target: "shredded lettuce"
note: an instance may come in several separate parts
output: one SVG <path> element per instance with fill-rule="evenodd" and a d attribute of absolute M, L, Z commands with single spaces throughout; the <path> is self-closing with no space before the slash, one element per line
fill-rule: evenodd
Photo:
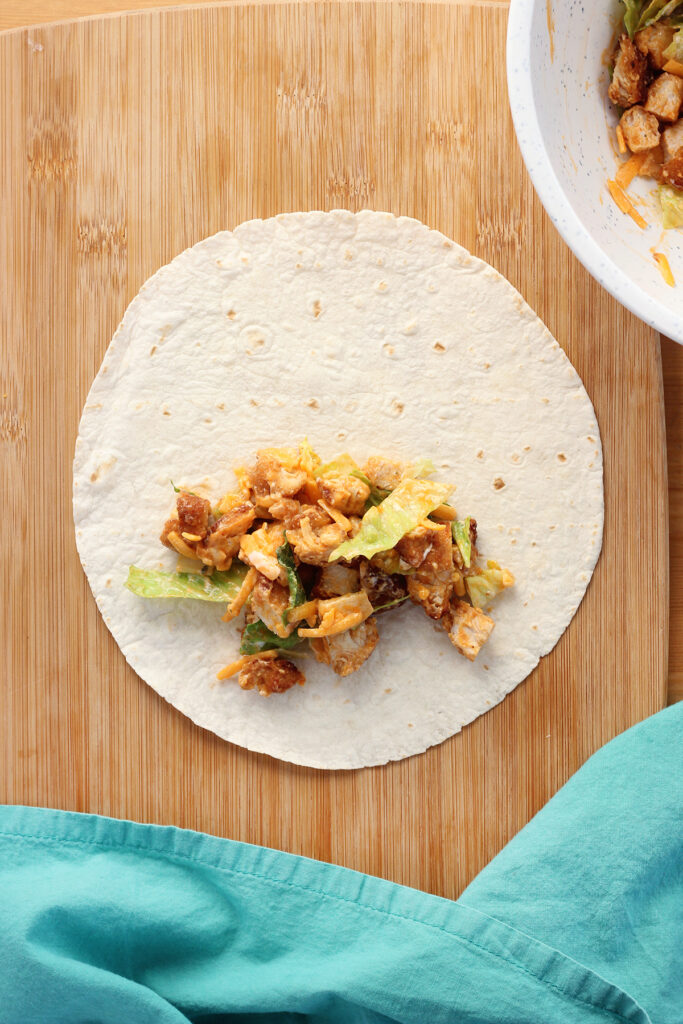
<path fill-rule="evenodd" d="M 489 560 L 486 568 L 476 575 L 465 577 L 465 585 L 472 604 L 477 608 L 482 608 L 507 587 L 511 586 L 515 583 L 514 576 L 508 570 L 502 569 L 497 562 Z"/>
<path fill-rule="evenodd" d="M 680 63 L 683 63 L 683 28 L 678 28 L 675 33 L 672 42 L 663 50 L 663 56 L 667 58 L 667 60 L 674 60 Z"/>
<path fill-rule="evenodd" d="M 289 607 L 284 612 L 282 618 L 285 625 L 287 624 L 289 610 L 301 605 L 307 600 L 307 596 L 296 569 L 293 552 L 288 540 L 277 549 L 277 559 L 279 563 L 285 570 L 287 576 L 290 595 Z"/>
<path fill-rule="evenodd" d="M 286 638 L 277 637 L 262 621 L 258 620 L 244 627 L 240 648 L 240 654 L 256 654 L 275 649 L 291 650 L 301 644 L 302 640 L 296 631 Z"/>
<path fill-rule="evenodd" d="M 630 38 L 633 38 L 636 33 L 642 29 L 674 14 L 681 5 L 683 0 L 622 0 L 625 8 L 624 19 L 624 25 Z"/>
<path fill-rule="evenodd" d="M 471 517 L 467 517 L 464 521 L 457 520 L 452 523 L 452 528 L 453 538 L 458 547 L 464 563 L 465 567 L 469 568 L 471 564 L 471 544 L 470 527 Z"/>
<path fill-rule="evenodd" d="M 665 229 L 669 229 L 683 227 L 683 192 L 666 185 L 660 185 L 658 189 L 658 194 L 662 212 L 662 224 Z"/>
<path fill-rule="evenodd" d="M 428 458 L 421 458 L 409 467 L 409 470 L 407 476 L 417 479 L 426 477 L 436 472 L 436 468 L 432 460 Z"/>
<path fill-rule="evenodd" d="M 354 459 L 348 453 L 343 453 L 331 461 L 319 467 L 317 471 L 317 476 L 330 476 L 357 475 L 359 468 Z"/>
<path fill-rule="evenodd" d="M 373 613 L 382 610 L 386 609 L 404 602 L 404 601 L 408 600 L 410 595 L 407 594 L 403 596 L 378 606 L 373 606 Z"/>
<path fill-rule="evenodd" d="M 404 535 L 416 527 L 434 509 L 445 500 L 452 489 L 448 486 L 430 481 L 403 479 L 381 504 L 370 508 L 363 517 L 360 530 L 354 538 L 344 542 L 332 552 L 329 558 L 330 562 L 343 558 L 348 560 L 360 556 L 370 558 L 377 553 L 393 548 Z"/>
<path fill-rule="evenodd" d="M 228 603 L 234 599 L 239 591 L 248 567 L 240 563 L 234 563 L 227 572 L 215 572 L 210 576 L 199 573 L 169 572 L 142 569 L 135 566 L 130 566 L 128 577 L 124 585 L 132 592 L 139 596 L 147 598 L 176 598 Z"/>

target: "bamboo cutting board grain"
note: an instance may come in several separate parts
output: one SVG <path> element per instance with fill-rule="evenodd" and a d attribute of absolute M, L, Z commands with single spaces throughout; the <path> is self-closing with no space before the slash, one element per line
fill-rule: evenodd
<path fill-rule="evenodd" d="M 311 4 L 221 6 L 152 12 L 33 29 L 0 35 L 2 352 L 0 443 L 2 447 L 2 648 L 5 653 L 0 801 L 58 807 L 190 827 L 328 860 L 453 897 L 599 745 L 664 704 L 667 639 L 666 483 L 660 365 L 656 337 L 596 285 L 559 240 L 533 193 L 516 146 L 506 100 L 503 57 L 507 10 L 498 4 Z M 133 675 L 100 618 L 77 559 L 71 514 L 71 463 L 79 416 L 90 384 L 122 312 L 147 276 L 189 244 L 245 219 L 289 210 L 375 207 L 418 217 L 488 260 L 517 286 L 565 348 L 585 382 L 601 423 L 605 456 L 606 527 L 603 554 L 585 600 L 559 646 L 513 694 L 450 741 L 404 762 L 350 773 L 325 773 L 291 766 L 233 747 L 192 725 Z"/>

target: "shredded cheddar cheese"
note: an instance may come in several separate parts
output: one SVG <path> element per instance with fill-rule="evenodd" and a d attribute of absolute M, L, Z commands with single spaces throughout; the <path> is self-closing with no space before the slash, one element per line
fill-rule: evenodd
<path fill-rule="evenodd" d="M 306 619 L 310 626 L 314 623 L 317 616 L 318 603 L 318 599 L 313 599 L 302 604 L 288 611 L 287 616 L 287 622 L 290 626 Z"/>
<path fill-rule="evenodd" d="M 619 123 L 616 127 L 616 134 L 618 149 L 620 154 L 624 154 L 627 152 L 627 148 L 624 136 L 623 131 Z"/>
<path fill-rule="evenodd" d="M 330 505 L 323 499 L 319 497 L 318 503 L 327 513 L 332 518 L 334 522 L 347 532 L 351 532 L 352 525 L 346 516 L 338 510 Z"/>
<path fill-rule="evenodd" d="M 666 284 L 674 288 L 676 283 L 667 258 L 663 253 L 657 252 L 653 252 L 653 256 L 655 261 Z"/>
<path fill-rule="evenodd" d="M 251 567 L 245 576 L 239 591 L 237 595 L 229 605 L 225 613 L 222 617 L 222 621 L 228 622 L 237 616 L 246 602 L 257 581 L 257 570 Z"/>
<path fill-rule="evenodd" d="M 672 59 L 667 61 L 663 68 L 663 71 L 683 78 L 683 64 L 677 61 Z"/>
<path fill-rule="evenodd" d="M 615 176 L 615 181 L 622 189 L 626 189 L 631 183 L 634 178 L 638 175 L 647 156 L 646 152 L 633 154 L 625 163 L 621 164 Z"/>
<path fill-rule="evenodd" d="M 633 204 L 619 184 L 616 181 L 608 180 L 607 185 L 609 192 L 619 209 L 624 213 L 630 216 L 641 229 L 646 229 L 648 224 L 635 208 Z"/>
<path fill-rule="evenodd" d="M 176 531 L 170 531 L 167 538 L 174 548 L 179 554 L 195 560 L 201 560 L 194 550 L 186 543 Z"/>
<path fill-rule="evenodd" d="M 269 659 L 278 657 L 281 652 L 277 650 L 271 650 L 251 655 L 245 655 L 225 667 L 218 672 L 216 678 L 222 680 L 232 677 L 241 671 L 249 662 L 259 659 Z"/>

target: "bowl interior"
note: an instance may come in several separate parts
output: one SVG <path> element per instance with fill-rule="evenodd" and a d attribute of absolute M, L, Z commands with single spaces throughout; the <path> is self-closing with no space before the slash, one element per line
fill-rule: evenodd
<path fill-rule="evenodd" d="M 540 197 L 566 241 L 599 282 L 641 318 L 678 341 L 683 341 L 683 229 L 666 231 L 662 228 L 655 181 L 635 179 L 627 193 L 649 226 L 644 230 L 618 209 L 607 190 L 607 180 L 614 178 L 619 161 L 614 130 L 618 119 L 606 96 L 609 82 L 607 62 L 617 34 L 623 8 L 616 0 L 596 4 L 562 3 L 557 0 L 512 0 L 508 41 L 508 77 L 513 115 L 524 158 Z M 678 284 L 674 289 L 665 283 L 652 253 L 665 253 Z"/>

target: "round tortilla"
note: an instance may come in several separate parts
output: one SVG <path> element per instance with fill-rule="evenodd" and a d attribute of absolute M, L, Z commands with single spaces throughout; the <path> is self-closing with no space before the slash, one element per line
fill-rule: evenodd
<path fill-rule="evenodd" d="M 514 288 L 494 269 L 421 222 L 377 212 L 291 213 L 216 234 L 179 255 L 146 283 L 128 308 L 93 384 L 81 421 L 74 462 L 74 511 L 78 549 L 98 607 L 128 662 L 148 684 L 194 722 L 235 743 L 298 764 L 330 769 L 365 767 L 413 755 L 449 737 L 504 698 L 556 644 L 578 607 L 601 549 L 603 518 L 602 453 L 596 416 L 582 382 L 559 345 Z M 219 496 L 233 486 L 232 466 L 251 461 L 260 447 L 293 445 L 306 437 L 325 461 L 346 450 L 359 462 L 374 453 L 409 461 L 431 457 L 439 479 L 457 486 L 452 499 L 460 516 L 473 515 L 479 524 L 479 551 L 513 571 L 517 583 L 493 602 L 494 632 L 474 664 L 459 655 L 444 632 L 411 603 L 379 617 L 380 643 L 360 670 L 342 680 L 311 657 L 296 661 L 306 673 L 307 684 L 266 700 L 239 687 L 235 679 L 214 685 L 217 671 L 238 655 L 238 625 L 221 623 L 222 606 L 197 601 L 144 600 L 123 587 L 130 566 L 173 569 L 176 558 L 157 538 L 175 502 L 170 482 Z"/>

